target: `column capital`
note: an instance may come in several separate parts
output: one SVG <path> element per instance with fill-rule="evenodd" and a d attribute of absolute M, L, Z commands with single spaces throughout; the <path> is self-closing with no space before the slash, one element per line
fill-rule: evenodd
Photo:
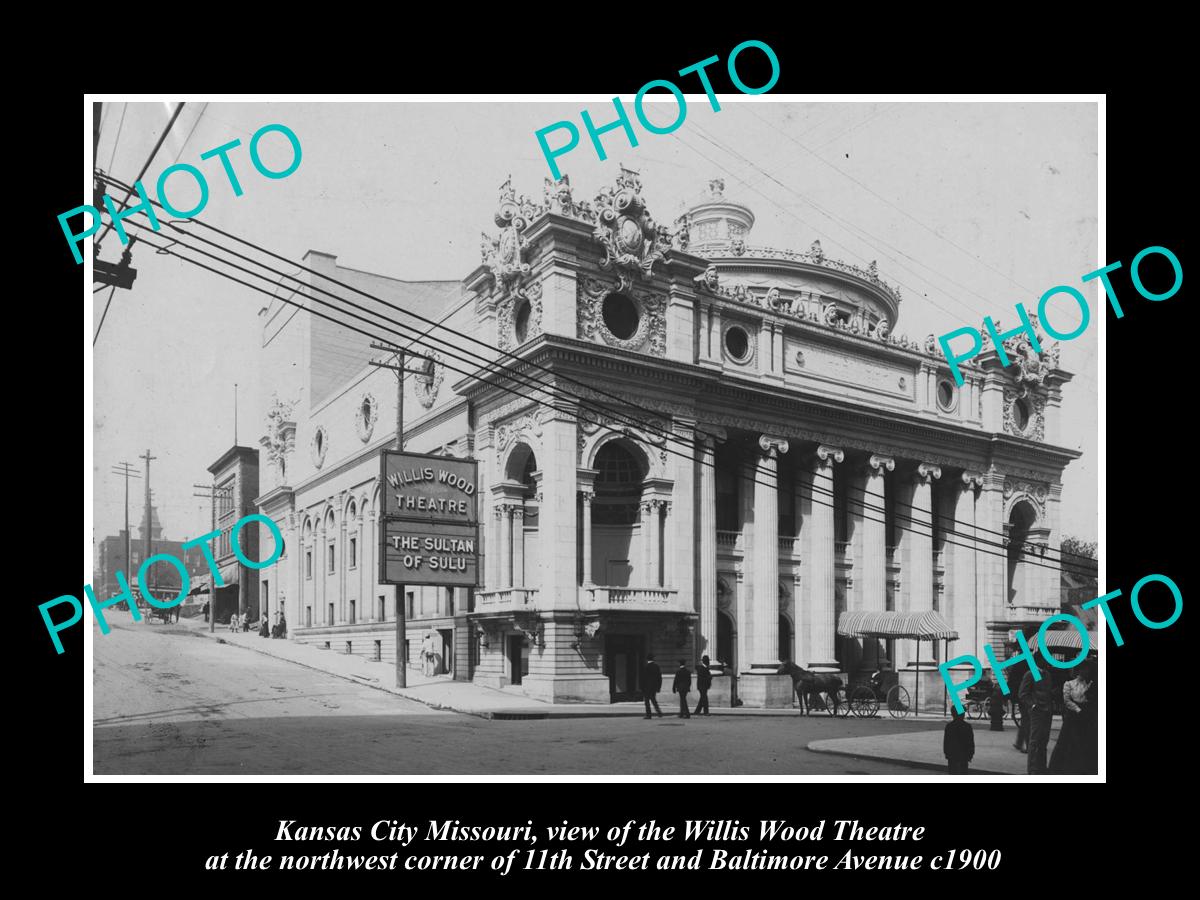
<path fill-rule="evenodd" d="M 873 454 L 869 458 L 864 468 L 869 473 L 883 475 L 884 470 L 890 472 L 895 470 L 895 462 L 894 458 Z"/>
<path fill-rule="evenodd" d="M 585 505 L 590 505 L 595 496 L 594 490 L 580 490 L 577 492 Z"/>
<path fill-rule="evenodd" d="M 525 511 L 523 506 L 514 504 L 508 506 L 514 521 L 523 521 Z"/>
<path fill-rule="evenodd" d="M 984 479 L 983 473 L 968 471 L 962 471 L 961 478 L 965 490 L 978 490 L 982 488 Z"/>
<path fill-rule="evenodd" d="M 786 454 L 789 448 L 789 443 L 787 439 L 764 434 L 759 436 L 757 442 L 761 452 L 766 456 L 774 458 L 779 455 Z"/>
<path fill-rule="evenodd" d="M 915 483 L 929 484 L 934 480 L 940 479 L 942 473 L 940 466 L 928 463 L 920 463 L 917 467 L 913 474 L 912 479 Z"/>
<path fill-rule="evenodd" d="M 826 445 L 818 445 L 816 452 L 816 456 L 820 463 L 827 464 L 831 466 L 835 463 L 841 463 L 844 459 L 844 450 Z"/>
<path fill-rule="evenodd" d="M 726 441 L 728 436 L 726 429 L 720 426 L 704 423 L 697 423 L 695 426 L 695 436 L 697 441 L 702 444 L 708 446 L 712 446 Z"/>

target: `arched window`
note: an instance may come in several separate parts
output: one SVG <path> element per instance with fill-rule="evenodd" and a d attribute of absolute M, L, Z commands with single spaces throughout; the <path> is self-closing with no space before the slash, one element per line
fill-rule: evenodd
<path fill-rule="evenodd" d="M 620 441 L 610 441 L 601 447 L 595 456 L 594 467 L 598 473 L 595 480 L 595 496 L 592 513 L 593 524 L 614 525 L 631 525 L 638 521 L 641 486 L 646 474 L 644 466 L 633 453 Z"/>

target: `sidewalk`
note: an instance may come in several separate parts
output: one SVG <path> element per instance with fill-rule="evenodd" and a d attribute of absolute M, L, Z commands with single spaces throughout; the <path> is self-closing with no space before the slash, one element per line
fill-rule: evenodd
<path fill-rule="evenodd" d="M 813 741 L 806 746 L 809 751 L 877 760 L 946 772 L 946 761 L 943 755 L 943 734 L 940 729 L 915 732 Z M 1027 756 L 1012 748 L 1017 728 L 1008 720 L 1004 732 L 992 732 L 984 722 L 974 726 L 975 754 L 969 769 L 970 774 L 1026 775 Z M 1061 724 L 1057 718 L 1052 725 L 1049 749 L 1053 749 Z"/>
<path fill-rule="evenodd" d="M 610 704 L 554 704 L 528 697 L 514 690 L 502 690 L 454 680 L 449 676 L 424 676 L 418 668 L 408 667 L 406 688 L 395 688 L 394 665 L 287 640 L 260 638 L 256 632 L 230 632 L 227 626 L 220 626 L 210 635 L 208 624 L 197 618 L 180 620 L 178 625 L 218 641 L 258 652 L 413 700 L 431 707 L 491 719 L 588 718 L 637 717 L 644 715 L 644 706 L 640 701 Z M 714 708 L 711 714 L 726 716 L 797 716 L 803 713 L 798 709 Z M 940 722 L 944 721 L 940 715 L 922 714 L 895 721 L 897 725 Z"/>

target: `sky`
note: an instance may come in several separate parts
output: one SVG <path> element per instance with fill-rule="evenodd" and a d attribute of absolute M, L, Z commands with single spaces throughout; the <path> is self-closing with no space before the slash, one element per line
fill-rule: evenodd
<path fill-rule="evenodd" d="M 1065 472 L 1061 532 L 1091 541 L 1097 537 L 1097 314 L 1097 281 L 1082 286 L 1080 277 L 1105 263 L 1097 259 L 1097 113 L 1095 103 L 822 103 L 785 101 L 767 94 L 754 98 L 720 96 L 721 110 L 713 112 L 704 95 L 690 96 L 685 122 L 671 135 L 652 135 L 635 124 L 640 145 L 630 148 L 620 129 L 603 136 L 609 159 L 601 162 L 587 140 L 557 160 L 580 200 L 613 181 L 621 164 L 640 172 L 647 209 L 667 225 L 705 195 L 709 179 L 723 177 L 726 197 L 747 204 L 757 217 L 747 244 L 803 250 L 819 238 L 826 255 L 864 266 L 874 259 L 884 280 L 900 287 L 903 300 L 893 332 L 920 339 L 993 317 L 1008 329 L 1017 323 L 1016 302 L 1034 311 L 1040 294 L 1056 284 L 1074 285 L 1087 297 L 1094 316 L 1083 336 L 1062 345 L 1062 366 L 1076 376 L 1064 389 L 1062 445 L 1084 452 Z M 207 175 L 211 195 L 200 218 L 298 262 L 309 249 L 335 254 L 340 265 L 407 280 L 462 279 L 479 264 L 480 231 L 493 233 L 498 187 L 511 174 L 515 190 L 540 200 L 549 171 L 533 133 L 559 120 L 579 121 L 585 107 L 599 126 L 613 118 L 611 99 L 590 97 L 575 102 L 293 103 L 188 102 L 143 179 L 149 191 L 162 170 L 175 161 L 195 165 Z M 98 539 L 122 528 L 124 481 L 110 469 L 124 459 L 143 471 L 140 455 L 150 449 L 152 490 L 166 538 L 183 541 L 209 530 L 209 505 L 191 485 L 211 481 L 205 468 L 234 443 L 234 384 L 238 384 L 237 442 L 257 448 L 267 406 L 255 383 L 264 296 L 144 247 L 134 251 L 135 286 L 115 293 L 94 352 L 94 535 Z M 175 104 L 105 102 L 97 165 L 126 182 L 138 175 Z M 288 177 L 270 181 L 253 170 L 246 147 L 255 131 L 269 122 L 286 124 L 301 140 L 302 164 Z M 245 193 L 235 197 L 216 160 L 201 161 L 200 154 L 235 139 L 243 143 L 229 154 Z M 286 140 L 276 133 L 261 143 L 264 164 L 281 170 L 291 158 Z M 182 210 L 191 205 L 186 175 L 169 181 L 171 202 Z M 1051 319 L 1059 331 L 1072 331 L 1080 315 L 1066 303 Z M 140 522 L 143 481 L 130 481 L 131 521 Z M 100 258 L 116 261 L 122 247 L 110 232 Z M 668 124 L 676 111 L 672 100 L 649 116 Z M 94 323 L 99 321 L 109 291 L 94 294 Z"/>

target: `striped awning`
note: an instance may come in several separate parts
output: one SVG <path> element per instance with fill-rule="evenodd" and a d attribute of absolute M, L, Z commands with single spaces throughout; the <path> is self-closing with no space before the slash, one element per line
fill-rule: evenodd
<path fill-rule="evenodd" d="M 837 632 L 839 636 L 888 639 L 957 640 L 959 636 L 955 630 L 951 629 L 937 611 L 930 611 L 906 613 L 893 611 L 853 611 L 843 612 L 840 617 Z"/>
<path fill-rule="evenodd" d="M 1077 651 L 1083 648 L 1082 636 L 1079 630 L 1073 627 L 1068 627 L 1064 629 L 1053 629 L 1046 632 L 1046 646 L 1051 649 L 1073 650 Z M 1096 632 L 1088 631 L 1089 650 L 1095 652 L 1098 646 Z M 1036 633 L 1028 642 L 1030 649 L 1036 652 L 1039 648 L 1038 637 Z"/>

